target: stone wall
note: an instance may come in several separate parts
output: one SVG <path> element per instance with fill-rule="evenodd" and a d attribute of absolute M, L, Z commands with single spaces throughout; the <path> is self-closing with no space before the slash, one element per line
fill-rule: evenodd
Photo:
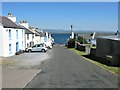
<path fill-rule="evenodd" d="M 97 38 L 97 43 L 96 47 L 97 45 L 96 52 L 96 56 L 104 59 L 108 59 L 106 57 L 106 55 L 111 56 L 111 63 L 114 65 L 118 65 L 119 64 L 118 59 L 120 56 L 120 52 L 119 54 L 120 50 L 120 41 L 119 40 L 115 40 L 103 38 Z"/>
<path fill-rule="evenodd" d="M 81 45 L 77 43 L 77 48 L 75 49 L 82 51 L 86 52 L 85 51 L 85 46 Z"/>

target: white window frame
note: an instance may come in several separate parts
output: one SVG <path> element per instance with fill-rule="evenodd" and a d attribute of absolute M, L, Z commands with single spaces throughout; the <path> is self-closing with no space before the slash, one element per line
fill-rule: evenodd
<path fill-rule="evenodd" d="M 23 35 L 24 33 L 22 29 L 22 31 L 22 37 L 23 39 Z"/>

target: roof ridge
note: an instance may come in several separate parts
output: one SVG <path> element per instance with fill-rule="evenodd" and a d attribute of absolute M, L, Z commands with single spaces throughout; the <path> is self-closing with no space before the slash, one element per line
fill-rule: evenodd
<path fill-rule="evenodd" d="M 13 28 L 24 29 L 22 27 L 8 18 L 9 17 L 4 16 L 0 16 L 2 20 L 1 24 L 2 24 L 4 28 Z"/>

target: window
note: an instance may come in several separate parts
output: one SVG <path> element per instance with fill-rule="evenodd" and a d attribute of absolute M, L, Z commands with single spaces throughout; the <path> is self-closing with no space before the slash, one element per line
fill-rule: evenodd
<path fill-rule="evenodd" d="M 38 44 L 37 47 L 40 47 L 40 44 Z"/>
<path fill-rule="evenodd" d="M 24 35 L 23 29 L 22 32 L 22 39 Z"/>
<path fill-rule="evenodd" d="M 22 48 L 23 46 L 23 40 L 22 42 Z"/>
<path fill-rule="evenodd" d="M 27 40 L 29 40 L 29 34 L 27 34 Z"/>
<path fill-rule="evenodd" d="M 16 30 L 16 39 L 18 39 L 18 30 Z"/>
<path fill-rule="evenodd" d="M 11 48 L 11 44 L 9 44 L 9 53 L 13 52 L 11 51 L 12 49 Z"/>
<path fill-rule="evenodd" d="M 17 45 L 19 45 L 17 41 L 16 46 L 16 52 L 19 51 L 19 46 Z"/>
<path fill-rule="evenodd" d="M 34 34 L 32 34 L 32 38 L 34 38 Z"/>
<path fill-rule="evenodd" d="M 43 47 L 43 44 L 40 44 L 40 47 Z"/>
<path fill-rule="evenodd" d="M 9 40 L 11 40 L 11 30 L 9 30 Z"/>
<path fill-rule="evenodd" d="M 29 44 L 27 42 L 27 47 L 29 47 Z"/>

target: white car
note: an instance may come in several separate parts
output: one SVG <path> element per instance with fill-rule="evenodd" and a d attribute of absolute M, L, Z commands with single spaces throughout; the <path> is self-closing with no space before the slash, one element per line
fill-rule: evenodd
<path fill-rule="evenodd" d="M 37 44 L 33 46 L 32 47 L 27 49 L 28 52 L 37 51 L 46 52 L 47 50 L 47 46 L 44 44 Z"/>
<path fill-rule="evenodd" d="M 52 49 L 52 45 L 50 45 L 46 47 L 50 48 L 48 49 Z"/>
<path fill-rule="evenodd" d="M 52 49 L 52 46 L 51 42 L 47 42 L 43 43 L 46 44 L 47 48 Z"/>

